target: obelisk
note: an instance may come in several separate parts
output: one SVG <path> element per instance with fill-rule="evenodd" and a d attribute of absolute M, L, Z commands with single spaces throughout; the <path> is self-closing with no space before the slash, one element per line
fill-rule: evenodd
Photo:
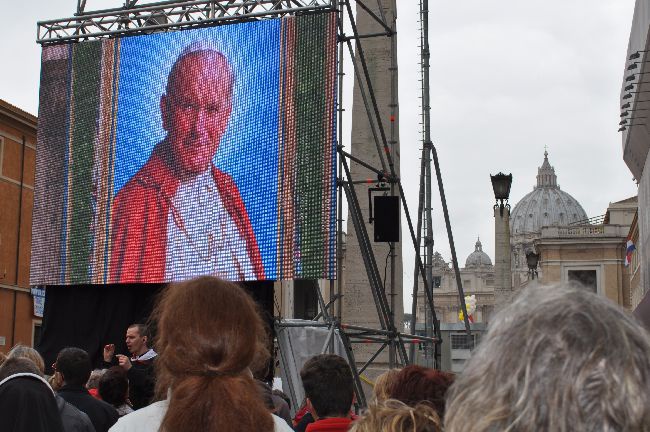
<path fill-rule="evenodd" d="M 361 42 L 370 78 L 385 134 L 388 147 L 393 159 L 395 171 L 399 177 L 399 161 L 397 85 L 396 35 L 362 38 Z M 348 218 L 342 311 L 342 322 L 374 328 L 381 328 L 353 222 Z M 368 189 L 374 184 L 356 184 L 355 188 L 381 277 L 385 279 L 385 289 L 389 304 L 393 307 L 395 324 L 398 331 L 403 331 L 402 265 L 401 242 L 394 243 L 394 275 L 390 272 L 391 260 L 388 243 L 373 243 L 373 227 L 368 221 L 369 212 Z M 377 168 L 383 169 L 358 81 L 355 79 L 353 96 L 351 144 L 344 150 Z M 394 30 L 396 26 L 396 0 L 382 0 L 378 2 L 363 2 L 378 17 L 383 17 L 387 25 Z M 384 32 L 384 28 L 368 13 L 360 7 L 356 9 L 356 24 L 360 35 Z M 377 175 L 360 164 L 350 161 L 353 180 L 371 179 L 376 183 Z M 380 345 L 355 345 L 355 358 L 360 363 L 364 363 Z M 366 375 L 371 379 L 388 366 L 388 355 L 386 350 L 376 360 L 375 366 L 367 370 Z M 357 48 L 355 59 L 360 77 L 364 76 Z M 378 124 L 374 123 L 380 149 L 384 151 Z M 369 105 L 372 98 L 364 81 L 363 85 Z M 353 74 L 352 70 L 347 70 L 346 74 Z M 371 112 L 374 120 L 373 108 L 370 104 Z M 382 10 L 377 7 L 380 2 Z"/>

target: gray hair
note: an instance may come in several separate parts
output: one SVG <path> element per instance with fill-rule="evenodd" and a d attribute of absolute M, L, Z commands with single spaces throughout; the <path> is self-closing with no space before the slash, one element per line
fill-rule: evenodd
<path fill-rule="evenodd" d="M 488 332 L 449 392 L 446 415 L 444 420 L 446 432 L 511 431 L 650 431 L 650 336 L 627 312 L 610 301 L 584 289 L 561 286 L 529 286 L 508 306 L 501 311 L 490 325 Z"/>
<path fill-rule="evenodd" d="M 11 350 L 8 354 L 6 358 L 25 358 L 31 360 L 34 364 L 39 370 L 40 374 L 44 374 L 45 365 L 42 356 L 35 349 L 21 344 L 16 344 Z"/>
<path fill-rule="evenodd" d="M 86 384 L 86 388 L 89 389 L 96 389 L 99 387 L 99 383 L 102 377 L 106 371 L 108 369 L 94 369 L 91 373 Z"/>

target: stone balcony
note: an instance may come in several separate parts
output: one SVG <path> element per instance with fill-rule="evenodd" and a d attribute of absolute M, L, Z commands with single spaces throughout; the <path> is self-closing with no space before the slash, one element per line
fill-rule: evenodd
<path fill-rule="evenodd" d="M 594 225 L 572 226 L 553 226 L 543 227 L 541 231 L 541 239 L 545 238 L 549 239 L 556 238 L 574 238 L 597 237 L 605 238 L 612 237 L 626 237 L 629 230 L 629 225 L 607 225 Z"/>

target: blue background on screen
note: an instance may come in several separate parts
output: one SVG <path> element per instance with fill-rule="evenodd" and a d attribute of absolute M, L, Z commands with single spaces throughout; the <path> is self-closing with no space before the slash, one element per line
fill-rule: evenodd
<path fill-rule="evenodd" d="M 233 110 L 227 130 L 223 137 L 214 160 L 216 166 L 233 177 L 245 203 L 260 249 L 267 279 L 276 279 L 277 221 L 277 177 L 280 20 L 276 19 L 241 24 L 125 38 L 121 40 L 114 193 L 118 192 L 124 185 L 147 161 L 155 145 L 165 138 L 160 111 L 160 97 L 164 92 L 168 75 L 175 60 L 186 47 L 197 43 L 220 51 L 227 57 L 234 71 L 236 79 L 233 101 Z"/>

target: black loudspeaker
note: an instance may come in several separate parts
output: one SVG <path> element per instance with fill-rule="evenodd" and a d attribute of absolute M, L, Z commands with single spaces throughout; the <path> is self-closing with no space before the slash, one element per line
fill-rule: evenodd
<path fill-rule="evenodd" d="M 399 197 L 395 196 L 379 196 L 373 196 L 374 200 L 373 204 L 374 210 L 374 242 L 399 242 L 400 220 Z"/>

